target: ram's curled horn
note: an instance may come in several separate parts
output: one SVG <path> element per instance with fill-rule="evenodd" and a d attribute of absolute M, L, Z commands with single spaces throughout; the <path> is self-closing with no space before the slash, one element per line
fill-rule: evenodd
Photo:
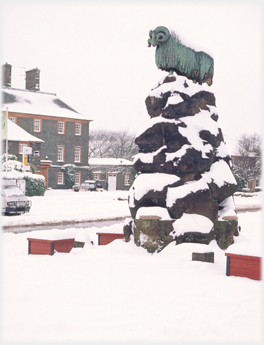
<path fill-rule="evenodd" d="M 157 41 L 161 43 L 166 42 L 170 36 L 170 32 L 169 31 L 166 27 L 162 26 L 160 26 L 155 29 L 156 37 Z"/>

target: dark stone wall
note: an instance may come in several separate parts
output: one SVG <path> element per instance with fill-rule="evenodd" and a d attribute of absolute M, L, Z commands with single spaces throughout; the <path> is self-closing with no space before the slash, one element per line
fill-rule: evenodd
<path fill-rule="evenodd" d="M 65 188 L 65 185 L 57 185 L 57 172 L 61 170 L 61 166 L 68 164 L 73 164 L 77 166 L 77 172 L 81 172 L 81 180 L 82 182 L 90 178 L 88 164 L 89 136 L 89 121 L 71 119 L 57 118 L 26 114 L 15 113 L 11 116 L 15 116 L 17 125 L 36 137 L 43 140 L 44 142 L 40 144 L 31 144 L 33 152 L 38 150 L 41 156 L 37 157 L 32 154 L 29 158 L 29 162 L 32 166 L 32 172 L 40 172 L 40 161 L 48 159 L 52 161 L 52 165 L 49 170 L 49 178 L 48 185 L 52 188 Z M 18 143 L 9 143 L 9 152 L 16 155 L 21 162 L 22 160 L 22 155 L 18 155 Z M 64 162 L 57 162 L 57 146 L 64 146 Z M 74 162 L 74 147 L 81 147 L 81 162 Z M 41 132 L 34 132 L 33 127 L 34 119 L 41 119 Z M 64 134 L 58 134 L 58 121 L 61 121 L 65 123 L 65 129 Z M 75 123 L 81 123 L 81 135 L 75 135 Z"/>
<path fill-rule="evenodd" d="M 42 118 L 42 128 L 41 132 L 33 132 L 33 125 L 34 119 L 30 117 L 17 117 L 17 124 L 31 134 L 38 138 L 42 139 L 45 143 L 42 143 L 42 155 L 41 159 L 46 159 L 46 155 L 54 164 L 57 162 L 57 146 L 60 145 L 65 147 L 65 162 L 58 162 L 59 165 L 70 164 L 74 164 L 78 166 L 88 165 L 89 132 L 89 123 L 83 123 L 77 120 L 65 121 L 65 134 L 57 134 L 57 127 L 58 119 L 55 120 Z M 82 148 L 81 157 L 81 163 L 74 163 L 74 146 L 78 146 Z M 75 134 L 75 122 L 82 123 L 82 135 L 77 137 Z M 35 118 L 38 119 L 37 115 Z M 60 120 L 63 121 L 63 118 Z"/>
<path fill-rule="evenodd" d="M 42 150 L 41 145 L 43 143 L 30 143 L 30 145 L 32 148 L 32 155 L 29 155 L 29 159 L 28 160 L 30 165 L 33 172 L 40 172 L 40 168 L 41 152 Z M 39 152 L 39 155 L 37 155 L 37 152 Z M 34 153 L 35 151 L 35 155 Z"/>
<path fill-rule="evenodd" d="M 117 174 L 117 190 L 129 190 L 135 178 L 136 172 L 133 166 L 129 166 L 109 165 L 90 165 L 89 175 L 89 179 L 93 180 L 93 173 L 95 172 L 99 172 L 99 170 L 101 175 L 101 179 L 104 183 L 103 182 L 103 187 L 105 188 L 107 180 L 108 180 L 108 173 L 113 173 L 113 172 Z M 124 175 L 126 174 L 130 174 L 130 185 L 124 185 Z"/>
<path fill-rule="evenodd" d="M 67 188 L 64 183 L 62 186 L 61 184 L 57 184 L 57 172 L 62 172 L 61 168 L 62 167 L 58 166 L 51 165 L 51 166 L 49 169 L 49 187 L 51 187 L 53 189 L 67 189 Z M 78 169 L 77 167 L 76 173 L 81 173 L 81 182 L 91 179 L 90 176 L 90 171 L 88 167 L 79 167 Z"/>

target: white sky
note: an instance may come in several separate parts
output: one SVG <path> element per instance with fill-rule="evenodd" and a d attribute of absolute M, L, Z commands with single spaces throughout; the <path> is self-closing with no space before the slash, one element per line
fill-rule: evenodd
<path fill-rule="evenodd" d="M 212 52 L 215 63 L 214 82 L 212 87 L 215 93 L 219 117 L 219 124 L 223 131 L 226 141 L 232 144 L 241 133 L 261 133 L 261 107 L 262 87 L 261 80 L 263 76 L 261 63 L 262 41 L 262 1 L 200 1 L 136 0 L 119 1 L 115 0 L 103 1 L 82 0 L 69 1 L 24 1 L 2 0 L 2 14 L 1 61 L 12 64 L 12 87 L 25 88 L 24 71 L 37 67 L 40 69 L 40 90 L 54 93 L 76 110 L 94 120 L 91 125 L 91 129 L 104 128 L 137 131 L 139 124 L 149 118 L 145 105 L 145 100 L 153 86 L 167 73 L 156 68 L 155 61 L 155 48 L 147 48 L 149 30 L 161 25 L 173 27 L 180 37 L 185 37 L 190 42 Z"/>

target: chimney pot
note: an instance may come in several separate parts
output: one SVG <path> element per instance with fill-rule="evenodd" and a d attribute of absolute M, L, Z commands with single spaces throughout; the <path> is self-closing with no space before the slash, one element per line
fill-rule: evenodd
<path fill-rule="evenodd" d="M 3 86 L 10 87 L 11 87 L 11 75 L 12 65 L 11 65 L 7 63 L 2 66 L 2 82 Z"/>
<path fill-rule="evenodd" d="M 34 91 L 38 91 L 41 89 L 39 88 L 40 82 L 40 70 L 37 68 L 27 71 L 26 72 L 26 89 L 29 90 Z"/>

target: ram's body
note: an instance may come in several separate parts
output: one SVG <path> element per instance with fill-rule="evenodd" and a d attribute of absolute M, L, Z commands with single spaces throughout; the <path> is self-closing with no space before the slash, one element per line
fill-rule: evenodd
<path fill-rule="evenodd" d="M 177 36 L 174 32 L 170 32 L 166 27 L 157 27 L 154 31 L 150 31 L 150 38 L 148 41 L 149 46 L 156 46 L 156 64 L 159 69 L 170 72 L 175 71 L 177 74 L 185 76 L 190 79 L 201 84 L 205 82 L 209 85 L 212 84 L 214 69 L 214 62 L 212 57 L 204 52 L 200 51 L 198 52 L 182 44 Z"/>

